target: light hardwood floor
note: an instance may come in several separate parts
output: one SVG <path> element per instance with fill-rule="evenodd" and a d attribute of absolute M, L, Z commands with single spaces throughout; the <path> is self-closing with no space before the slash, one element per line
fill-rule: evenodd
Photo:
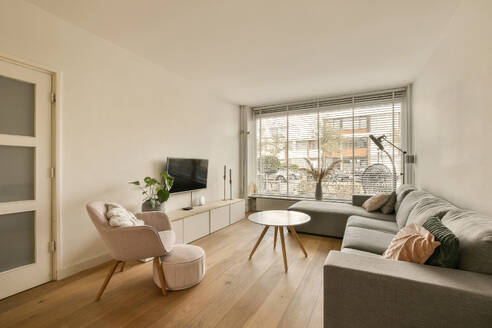
<path fill-rule="evenodd" d="M 322 327 L 322 265 L 329 251 L 340 248 L 341 240 L 303 234 L 299 234 L 309 255 L 306 259 L 291 233 L 286 233 L 286 242 L 289 270 L 286 274 L 283 269 L 281 247 L 273 248 L 273 229 L 271 227 L 250 262 L 248 258 L 249 254 L 263 228 L 246 220 L 242 221 L 192 243 L 204 247 L 207 257 L 207 273 L 199 285 L 185 291 L 169 292 L 165 297 L 152 280 L 152 263 L 128 263 L 122 273 L 115 273 L 100 302 L 95 303 L 94 298 L 110 267 L 110 263 L 88 270 L 66 279 L 40 286 L 0 301 L 0 327 L 10 327 L 247 327 Z"/>

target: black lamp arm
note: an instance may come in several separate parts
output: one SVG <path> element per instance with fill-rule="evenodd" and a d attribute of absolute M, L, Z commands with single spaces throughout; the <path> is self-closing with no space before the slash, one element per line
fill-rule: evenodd
<path fill-rule="evenodd" d="M 386 136 L 383 136 L 383 139 L 395 148 L 397 149 L 404 154 L 408 153 L 406 152 L 408 151 L 405 151 L 400 148 L 388 140 Z"/>

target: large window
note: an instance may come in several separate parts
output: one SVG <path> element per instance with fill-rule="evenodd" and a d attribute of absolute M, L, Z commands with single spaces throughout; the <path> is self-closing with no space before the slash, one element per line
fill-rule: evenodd
<path fill-rule="evenodd" d="M 401 153 L 387 143 L 383 143 L 391 158 L 383 152 L 370 140 L 369 135 L 380 136 L 384 134 L 396 146 L 401 147 L 401 119 L 406 100 L 405 89 L 399 89 L 393 91 L 311 101 L 286 105 L 253 108 L 256 126 L 256 193 L 262 195 L 271 195 L 314 198 L 316 183 L 307 171 L 308 162 L 317 167 L 337 162 L 334 172 L 322 182 L 323 196 L 328 199 L 348 199 L 353 194 L 371 194 L 382 191 L 391 191 L 402 182 L 401 170 L 402 166 L 402 158 Z"/>

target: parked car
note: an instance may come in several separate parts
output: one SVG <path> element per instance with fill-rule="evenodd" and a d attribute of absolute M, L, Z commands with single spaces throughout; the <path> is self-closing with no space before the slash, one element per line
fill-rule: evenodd
<path fill-rule="evenodd" d="M 288 176 L 290 180 L 300 180 L 301 178 L 301 174 L 298 172 L 293 170 L 289 170 L 288 175 L 287 175 L 287 169 L 283 168 L 280 168 L 275 175 L 275 180 L 282 182 L 288 181 L 287 180 L 287 176 Z"/>

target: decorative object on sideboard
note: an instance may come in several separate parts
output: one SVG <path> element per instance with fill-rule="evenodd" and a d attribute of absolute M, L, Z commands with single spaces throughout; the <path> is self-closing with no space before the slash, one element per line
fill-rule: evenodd
<path fill-rule="evenodd" d="M 205 195 L 204 197 L 203 195 L 199 197 L 199 204 L 200 206 L 204 206 L 206 204 L 206 200 Z"/>
<path fill-rule="evenodd" d="M 223 181 L 224 187 L 224 196 L 223 200 L 226 200 L 226 165 L 224 165 Z"/>
<path fill-rule="evenodd" d="M 137 180 L 138 181 L 128 182 L 138 187 L 142 192 L 145 197 L 141 207 L 142 212 L 153 211 L 166 211 L 165 203 L 169 198 L 171 189 L 174 182 L 174 178 L 169 175 L 164 171 L 161 175 L 162 181 L 159 181 L 156 179 L 148 176 L 143 179 L 144 184 Z"/>
<path fill-rule="evenodd" d="M 333 174 L 334 169 L 337 164 L 341 162 L 340 160 L 335 160 L 329 165 L 327 165 L 325 157 L 321 159 L 320 167 L 315 168 L 312 162 L 307 158 L 305 158 L 306 163 L 307 161 L 308 168 L 302 169 L 312 176 L 316 183 L 315 200 L 322 200 L 323 196 L 322 189 L 322 180 L 327 177 Z"/>
<path fill-rule="evenodd" d="M 230 192 L 230 200 L 232 200 L 232 169 L 229 169 L 229 176 Z"/>

